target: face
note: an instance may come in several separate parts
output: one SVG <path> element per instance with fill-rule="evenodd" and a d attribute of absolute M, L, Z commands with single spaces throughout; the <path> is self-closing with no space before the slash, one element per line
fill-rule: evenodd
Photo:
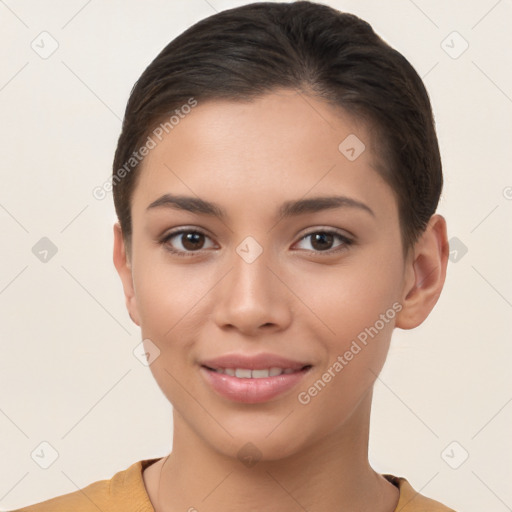
<path fill-rule="evenodd" d="M 140 326 L 147 351 L 158 356 L 149 366 L 158 384 L 175 409 L 175 430 L 225 455 L 233 456 L 250 441 L 265 459 L 276 459 L 297 453 L 324 439 L 336 439 L 350 428 L 366 428 L 372 386 L 383 365 L 406 285 L 397 205 L 392 191 L 375 170 L 377 159 L 369 133 L 355 120 L 317 99 L 284 89 L 246 103 L 219 101 L 200 103 L 146 156 L 132 200 L 132 248 L 123 279 L 131 318 Z M 116 237 L 117 250 L 121 252 L 122 238 Z M 223 374 L 207 368 L 226 369 Z"/>

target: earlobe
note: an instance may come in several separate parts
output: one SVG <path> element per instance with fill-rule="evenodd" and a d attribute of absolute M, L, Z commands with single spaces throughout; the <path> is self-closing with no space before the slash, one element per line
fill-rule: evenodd
<path fill-rule="evenodd" d="M 421 324 L 428 316 L 437 302 L 442 290 L 445 281 L 449 250 L 447 236 L 446 221 L 441 215 L 437 214 L 432 216 L 423 234 L 414 246 L 412 258 L 406 264 L 404 286 L 402 293 L 402 309 L 396 318 L 395 326 L 404 329 L 411 329 Z"/>
<path fill-rule="evenodd" d="M 136 325 L 140 326 L 140 322 L 134 288 L 132 270 L 130 259 L 127 253 L 125 244 L 120 224 L 116 222 L 113 227 L 114 237 L 113 262 L 121 280 L 125 297 L 126 305 L 130 318 Z"/>

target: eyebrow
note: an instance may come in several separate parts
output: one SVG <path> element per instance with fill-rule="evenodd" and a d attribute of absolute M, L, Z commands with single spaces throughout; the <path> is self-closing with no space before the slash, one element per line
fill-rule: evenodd
<path fill-rule="evenodd" d="M 280 207 L 279 214 L 282 219 L 307 213 L 313 213 L 325 210 L 346 207 L 362 210 L 367 212 L 375 218 L 375 214 L 371 208 L 362 202 L 346 196 L 322 196 L 305 199 L 285 201 Z M 213 216 L 223 220 L 227 219 L 227 214 L 225 210 L 215 203 L 211 202 L 195 197 L 168 194 L 164 194 L 149 205 L 146 209 L 146 211 L 158 208 L 169 208 L 187 211 L 192 213 Z"/>

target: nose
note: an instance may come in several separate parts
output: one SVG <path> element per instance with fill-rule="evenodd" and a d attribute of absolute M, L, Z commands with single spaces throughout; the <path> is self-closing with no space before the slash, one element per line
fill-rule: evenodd
<path fill-rule="evenodd" d="M 214 319 L 219 328 L 226 330 L 235 330 L 247 336 L 256 336 L 286 329 L 291 322 L 292 314 L 290 306 L 293 296 L 286 284 L 286 279 L 266 255 L 265 251 L 252 262 L 246 260 L 235 251 L 230 261 L 230 270 L 216 288 L 214 312 Z"/>

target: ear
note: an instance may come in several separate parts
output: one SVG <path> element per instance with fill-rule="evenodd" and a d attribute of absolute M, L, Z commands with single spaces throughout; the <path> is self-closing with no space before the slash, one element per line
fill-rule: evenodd
<path fill-rule="evenodd" d="M 435 214 L 431 218 L 424 233 L 416 243 L 406 263 L 404 285 L 402 292 L 402 309 L 396 317 L 395 326 L 404 329 L 412 329 L 421 324 L 427 317 L 435 305 L 441 293 L 445 281 L 449 250 L 447 235 L 446 221 L 441 215 Z"/>
<path fill-rule="evenodd" d="M 113 227 L 114 235 L 114 240 L 113 261 L 117 271 L 121 279 L 125 297 L 126 305 L 129 315 L 132 320 L 136 325 L 140 326 L 140 322 L 135 294 L 133 282 L 131 263 L 126 248 L 120 224 L 116 222 Z"/>

